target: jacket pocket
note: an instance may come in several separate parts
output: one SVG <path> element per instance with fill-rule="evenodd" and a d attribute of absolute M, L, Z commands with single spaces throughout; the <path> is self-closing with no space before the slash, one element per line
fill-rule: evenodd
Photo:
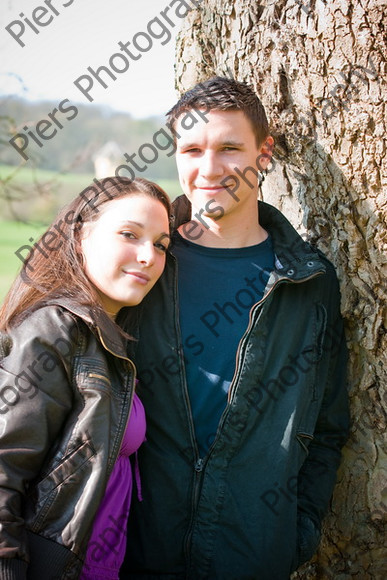
<path fill-rule="evenodd" d="M 307 456 L 309 453 L 309 446 L 312 441 L 313 441 L 314 437 L 310 434 L 303 431 L 298 431 L 296 436 L 299 443 L 301 447 Z"/>
<path fill-rule="evenodd" d="M 49 492 L 70 477 L 75 475 L 77 471 L 81 469 L 84 465 L 87 462 L 94 456 L 96 452 L 90 440 L 83 441 L 60 460 L 59 465 L 49 473 L 39 482 L 38 487 L 45 490 L 47 492 Z"/>
<path fill-rule="evenodd" d="M 28 520 L 34 521 L 34 525 L 30 528 L 33 532 L 38 530 L 42 521 L 46 516 L 52 505 L 60 494 L 64 505 L 71 504 L 71 499 L 79 488 L 82 488 L 82 483 L 85 479 L 85 470 L 91 470 L 91 466 L 87 465 L 96 453 L 95 449 L 89 440 L 81 442 L 66 455 L 62 457 L 58 464 L 58 453 L 52 462 L 57 466 L 50 471 L 39 481 L 35 485 L 30 495 L 30 499 L 34 514 L 29 514 Z"/>
<path fill-rule="evenodd" d="M 316 308 L 315 334 L 314 345 L 315 355 L 314 362 L 316 370 L 322 360 L 324 353 L 324 343 L 326 334 L 327 322 L 327 313 L 323 304 L 317 303 Z M 313 401 L 318 401 L 321 395 L 319 391 L 319 383 L 317 383 L 319 374 L 317 371 L 315 374 L 314 381 L 315 381 L 313 391 Z"/>
<path fill-rule="evenodd" d="M 94 390 L 109 394 L 111 393 L 111 382 L 109 376 L 109 372 L 107 367 L 102 360 L 94 359 L 88 359 L 83 357 L 76 366 L 75 373 L 75 381 L 80 391 Z"/>

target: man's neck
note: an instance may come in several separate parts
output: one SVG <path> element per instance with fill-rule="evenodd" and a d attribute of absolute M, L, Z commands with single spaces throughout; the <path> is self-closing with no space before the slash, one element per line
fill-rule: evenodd
<path fill-rule="evenodd" d="M 216 221 L 210 216 L 203 216 L 203 221 L 199 221 L 194 216 L 191 220 L 191 224 L 190 228 L 186 228 L 184 224 L 177 229 L 183 238 L 205 247 L 222 248 L 241 248 L 256 245 L 266 240 L 268 236 L 267 231 L 259 224 L 258 217 L 258 210 L 246 220 L 235 220 L 234 216 L 224 216 Z M 189 235 L 189 231 L 192 231 L 193 235 Z M 195 222 L 197 227 L 192 227 Z"/>

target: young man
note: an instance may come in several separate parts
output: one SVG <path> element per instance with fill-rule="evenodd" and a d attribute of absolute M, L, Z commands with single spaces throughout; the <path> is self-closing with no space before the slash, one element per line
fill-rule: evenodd
<path fill-rule="evenodd" d="M 143 501 L 135 503 L 129 527 L 126 563 L 121 577 L 126 579 L 259 580 L 284 580 L 314 553 L 319 542 L 321 521 L 327 509 L 348 428 L 347 395 L 345 385 L 346 350 L 339 308 L 339 290 L 332 264 L 303 241 L 279 210 L 257 200 L 259 174 L 269 165 L 273 144 L 263 106 L 251 88 L 231 79 L 213 78 L 187 92 L 169 113 L 169 123 L 176 137 L 176 160 L 184 195 L 175 201 L 175 231 L 172 250 L 163 277 L 144 302 L 136 360 L 140 379 L 139 393 L 147 411 L 147 440 L 139 454 Z"/>

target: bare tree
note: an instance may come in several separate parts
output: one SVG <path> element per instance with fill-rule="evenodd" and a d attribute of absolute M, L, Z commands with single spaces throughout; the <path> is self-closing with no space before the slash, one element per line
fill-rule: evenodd
<path fill-rule="evenodd" d="M 30 221 L 30 206 L 32 200 L 44 199 L 52 204 L 57 197 L 61 187 L 61 177 L 84 163 L 91 154 L 92 148 L 89 144 L 78 152 L 71 164 L 49 177 L 43 177 L 39 171 L 41 160 L 39 155 L 30 154 L 29 162 L 22 161 L 18 164 L 0 172 L 0 199 L 2 203 L 2 210 L 6 209 L 8 214 L 17 221 L 26 222 Z M 27 125 L 33 128 L 38 120 L 23 121 L 21 124 L 8 114 L 0 115 L 0 147 L 9 147 L 9 140 L 17 135 L 20 129 L 20 125 Z M 29 180 L 20 178 L 23 168 L 29 169 Z"/>
<path fill-rule="evenodd" d="M 385 423 L 387 404 L 385 310 L 383 306 L 386 290 L 386 198 L 382 188 L 387 184 L 386 153 L 386 23 L 385 6 L 383 0 L 315 1 L 288 0 L 256 2 L 252 0 L 204 0 L 187 16 L 177 47 L 177 87 L 182 90 L 215 74 L 231 73 L 236 79 L 252 83 L 261 97 L 272 123 L 276 144 L 274 166 L 263 187 L 263 198 L 281 209 L 291 221 L 318 245 L 335 264 L 341 284 L 342 307 L 351 355 L 349 377 L 353 427 L 351 436 L 346 448 L 330 512 L 325 521 L 323 541 L 316 557 L 293 577 L 300 579 L 383 579 L 387 577 L 385 525 L 387 517 Z"/>

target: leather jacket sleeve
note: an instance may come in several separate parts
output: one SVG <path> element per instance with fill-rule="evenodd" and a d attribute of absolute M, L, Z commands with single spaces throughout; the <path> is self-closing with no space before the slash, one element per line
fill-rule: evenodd
<path fill-rule="evenodd" d="M 0 362 L 0 577 L 9 580 L 25 578 L 28 556 L 23 508 L 25 498 L 33 481 L 41 472 L 47 456 L 58 438 L 72 405 L 71 372 L 70 362 L 76 342 L 76 321 L 71 315 L 56 308 L 42 308 L 31 315 L 19 326 L 1 339 L 3 357 Z"/>
<path fill-rule="evenodd" d="M 329 289 L 329 297 L 325 305 L 327 315 L 327 319 L 320 363 L 324 368 L 325 384 L 320 385 L 323 393 L 321 407 L 312 440 L 309 446 L 309 453 L 299 473 L 298 480 L 298 543 L 300 555 L 299 565 L 311 558 L 318 546 L 322 519 L 327 511 L 336 480 L 336 475 L 341 459 L 341 449 L 345 443 L 349 432 L 349 413 L 346 375 L 347 363 L 347 351 L 342 320 L 339 309 L 340 295 L 335 274 L 331 271 L 332 284 Z"/>

